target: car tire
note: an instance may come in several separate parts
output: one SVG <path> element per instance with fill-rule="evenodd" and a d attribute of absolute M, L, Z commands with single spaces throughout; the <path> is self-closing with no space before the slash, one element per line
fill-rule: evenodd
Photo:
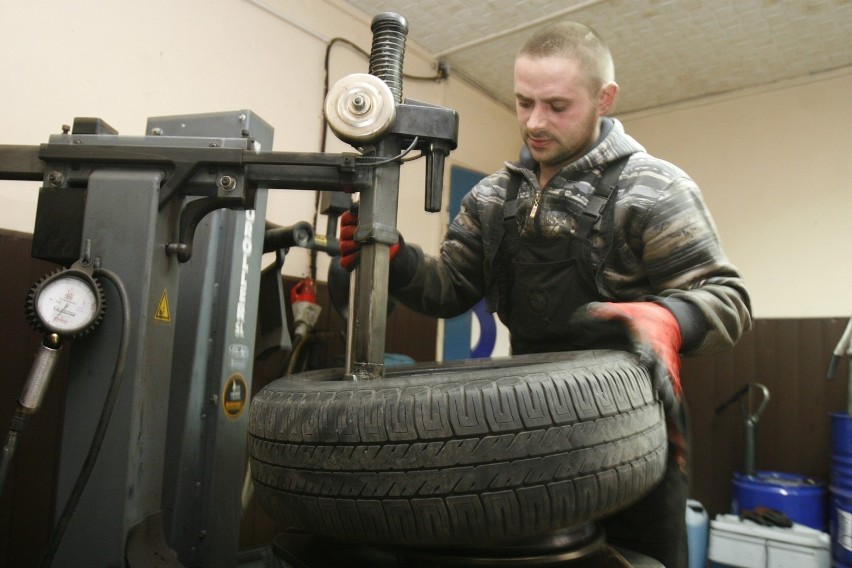
<path fill-rule="evenodd" d="M 663 477 L 668 443 L 662 405 L 654 395 L 648 372 L 630 353 L 619 351 L 576 351 L 457 362 L 424 364 L 388 369 L 383 380 L 345 381 L 341 369 L 313 371 L 279 379 L 262 388 L 250 404 L 249 451 L 256 498 L 268 513 L 291 526 L 333 538 L 365 543 L 422 547 L 459 547 L 505 545 L 579 526 L 622 509 L 645 494 Z"/>

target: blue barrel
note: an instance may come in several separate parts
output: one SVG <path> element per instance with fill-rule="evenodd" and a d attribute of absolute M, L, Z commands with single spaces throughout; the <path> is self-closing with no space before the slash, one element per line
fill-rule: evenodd
<path fill-rule="evenodd" d="M 852 456 L 833 455 L 831 462 L 831 486 L 850 491 L 852 491 Z"/>
<path fill-rule="evenodd" d="M 832 452 L 833 456 L 845 456 L 852 457 L 852 416 L 846 413 L 831 413 Z"/>
<path fill-rule="evenodd" d="M 831 465 L 831 482 L 830 489 L 832 496 L 831 501 L 829 529 L 831 534 L 832 544 L 832 556 L 837 568 L 852 568 L 852 416 L 846 413 L 831 413 L 832 448 Z"/>
<path fill-rule="evenodd" d="M 852 492 L 832 487 L 832 493 L 830 519 L 830 526 L 832 555 L 836 567 L 852 567 Z"/>
<path fill-rule="evenodd" d="M 775 471 L 759 471 L 754 475 L 734 473 L 732 513 L 737 514 L 741 511 L 764 507 L 778 510 L 788 516 L 792 521 L 824 532 L 827 528 L 826 499 L 826 484 L 808 477 Z"/>

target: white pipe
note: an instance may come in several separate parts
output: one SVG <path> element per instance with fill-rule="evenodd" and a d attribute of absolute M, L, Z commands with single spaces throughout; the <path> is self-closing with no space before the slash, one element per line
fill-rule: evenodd
<path fill-rule="evenodd" d="M 331 40 L 300 22 L 295 20 L 290 16 L 279 9 L 262 0 L 245 0 L 248 2 L 262 9 L 284 21 L 296 28 L 328 45 Z"/>

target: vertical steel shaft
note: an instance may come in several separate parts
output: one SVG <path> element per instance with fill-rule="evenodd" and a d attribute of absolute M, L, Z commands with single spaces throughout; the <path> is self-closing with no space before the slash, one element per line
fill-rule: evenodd
<path fill-rule="evenodd" d="M 349 342 L 346 363 L 346 374 L 354 380 L 377 379 L 384 377 L 384 356 L 387 315 L 389 264 L 389 247 L 397 242 L 397 211 L 399 187 L 399 161 L 390 160 L 376 168 L 373 185 L 360 193 L 359 224 L 354 239 L 361 244 L 360 262 L 352 277 L 352 294 L 350 302 Z M 407 23 L 400 15 L 384 12 L 374 18 L 371 28 L 374 34 L 369 70 L 389 86 L 398 105 L 402 99 L 402 71 Z M 400 152 L 401 142 L 397 136 L 391 135 L 380 141 L 375 147 L 375 155 L 379 158 L 393 158 Z"/>

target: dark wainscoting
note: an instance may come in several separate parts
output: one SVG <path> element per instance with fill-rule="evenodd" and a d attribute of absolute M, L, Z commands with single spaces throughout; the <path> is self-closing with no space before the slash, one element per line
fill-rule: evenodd
<path fill-rule="evenodd" d="M 729 511 L 732 493 L 731 482 L 733 472 L 743 470 L 745 453 L 743 412 L 739 403 L 728 406 L 720 415 L 714 411 L 743 386 L 751 382 L 764 384 L 770 392 L 770 400 L 756 427 L 756 468 L 803 475 L 828 482 L 830 466 L 830 412 L 846 412 L 848 380 L 848 359 L 840 365 L 833 380 L 826 378 L 832 352 L 848 322 L 848 318 L 815 318 L 811 319 L 757 319 L 753 328 L 732 351 L 684 359 L 682 372 L 685 394 L 690 409 L 692 447 L 691 496 L 704 504 L 711 516 Z"/>

